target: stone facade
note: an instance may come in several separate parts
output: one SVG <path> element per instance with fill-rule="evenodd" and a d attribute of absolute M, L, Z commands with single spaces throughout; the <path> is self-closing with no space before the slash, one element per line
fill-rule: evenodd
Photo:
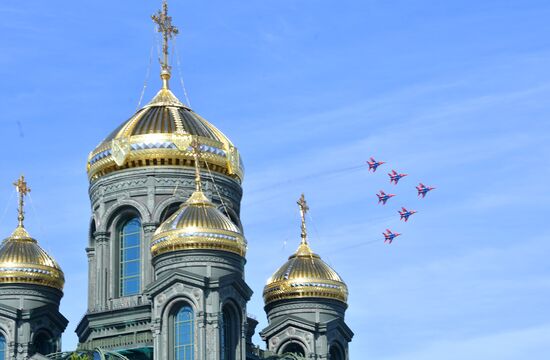
<path fill-rule="evenodd" d="M 53 288 L 31 284 L 0 284 L 0 333 L 5 339 L 6 346 L 5 351 L 6 359 L 14 359 L 19 360 L 27 359 L 37 353 L 46 354 L 61 351 L 61 336 L 69 321 L 59 312 L 59 305 L 62 295 L 61 291 Z"/>

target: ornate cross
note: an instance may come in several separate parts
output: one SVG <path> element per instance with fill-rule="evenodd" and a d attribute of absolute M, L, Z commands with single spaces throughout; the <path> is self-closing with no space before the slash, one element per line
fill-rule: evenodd
<path fill-rule="evenodd" d="M 163 60 L 161 65 L 162 67 L 163 73 L 166 73 L 169 77 L 170 69 L 168 62 L 168 41 L 177 35 L 179 32 L 178 28 L 172 25 L 172 17 L 168 16 L 168 7 L 167 0 L 164 0 L 162 10 L 159 10 L 156 15 L 152 15 L 152 19 L 157 25 L 157 31 L 163 34 Z"/>
<path fill-rule="evenodd" d="M 21 176 L 17 181 L 12 184 L 15 185 L 15 186 L 19 196 L 18 211 L 18 218 L 19 226 L 23 228 L 24 214 L 24 198 L 27 194 L 31 192 L 31 190 L 28 186 L 23 175 L 21 175 Z"/>
<path fill-rule="evenodd" d="M 202 188 L 200 172 L 200 154 L 201 152 L 200 145 L 199 141 L 195 138 L 191 142 L 190 146 L 193 152 L 193 155 L 195 163 L 195 175 L 196 191 L 198 192 L 202 192 Z"/>
<path fill-rule="evenodd" d="M 300 209 L 302 225 L 301 223 L 301 233 L 302 243 L 306 243 L 307 241 L 307 236 L 306 221 L 305 216 L 308 211 L 309 211 L 309 207 L 306 202 L 304 194 L 303 193 L 297 203 Z"/>

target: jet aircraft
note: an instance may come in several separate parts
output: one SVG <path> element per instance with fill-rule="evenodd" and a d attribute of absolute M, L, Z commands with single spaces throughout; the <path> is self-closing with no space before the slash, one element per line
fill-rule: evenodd
<path fill-rule="evenodd" d="M 418 196 L 420 196 L 423 198 L 425 197 L 428 192 L 436 188 L 434 187 L 426 186 L 422 183 L 419 183 L 419 184 L 416 188 L 418 192 Z"/>
<path fill-rule="evenodd" d="M 408 210 L 404 207 L 403 206 L 401 211 L 397 210 L 400 215 L 400 220 L 405 220 L 403 221 L 407 222 L 409 217 L 414 214 L 418 212 L 414 210 Z"/>
<path fill-rule="evenodd" d="M 372 157 L 370 157 L 370 161 L 367 161 L 367 163 L 369 166 L 369 172 L 371 169 L 373 173 L 375 172 L 378 167 L 379 166 L 385 163 L 384 161 L 377 161 Z"/>
<path fill-rule="evenodd" d="M 395 183 L 393 184 L 397 185 L 399 180 L 404 177 L 408 175 L 409 174 L 402 174 L 398 173 L 394 170 L 393 169 L 391 173 L 387 173 L 390 178 L 390 183 Z"/>
<path fill-rule="evenodd" d="M 388 199 L 395 196 L 395 194 L 387 194 L 382 190 L 380 190 L 379 194 L 376 194 L 378 198 L 378 203 L 383 203 L 381 204 L 385 205 Z"/>
<path fill-rule="evenodd" d="M 384 242 L 384 243 L 388 242 L 387 243 L 391 244 L 393 240 L 397 237 L 401 235 L 400 233 L 393 233 L 390 229 L 386 229 L 386 230 L 383 234 L 385 239 Z"/>

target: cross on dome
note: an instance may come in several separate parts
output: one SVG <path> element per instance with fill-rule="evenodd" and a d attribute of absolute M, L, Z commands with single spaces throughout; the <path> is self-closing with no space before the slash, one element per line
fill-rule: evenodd
<path fill-rule="evenodd" d="M 18 206 L 18 217 L 19 227 L 25 227 L 23 226 L 24 216 L 24 198 L 27 194 L 31 192 L 30 186 L 29 188 L 25 180 L 24 175 L 21 175 L 19 179 L 15 182 L 12 184 L 15 185 L 19 197 Z"/>
<path fill-rule="evenodd" d="M 196 138 L 191 142 L 190 146 L 193 152 L 193 154 L 195 165 L 195 177 L 196 191 L 198 192 L 202 192 L 202 188 L 200 172 L 200 162 L 199 164 L 200 158 L 200 144 Z"/>
<path fill-rule="evenodd" d="M 297 202 L 298 205 L 300 209 L 302 225 L 301 223 L 301 235 L 302 241 L 301 239 L 302 244 L 308 243 L 307 242 L 307 232 L 305 214 L 309 211 L 309 207 L 305 199 L 305 194 L 304 196 L 303 192 L 300 198 Z"/>
<path fill-rule="evenodd" d="M 168 7 L 167 0 L 163 0 L 162 10 L 160 10 L 155 14 L 151 16 L 152 20 L 157 24 L 157 31 L 163 35 L 163 58 L 161 62 L 161 78 L 163 81 L 163 88 L 168 90 L 168 80 L 170 79 L 171 75 L 170 71 L 171 69 L 168 62 L 168 57 L 169 53 L 168 48 L 168 41 L 176 36 L 179 32 L 178 28 L 172 24 L 172 17 L 168 15 Z"/>

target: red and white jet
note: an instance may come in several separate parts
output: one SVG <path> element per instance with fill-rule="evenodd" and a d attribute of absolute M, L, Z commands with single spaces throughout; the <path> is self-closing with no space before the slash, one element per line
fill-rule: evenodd
<path fill-rule="evenodd" d="M 397 210 L 400 215 L 400 220 L 405 220 L 403 221 L 407 222 L 409 217 L 410 216 L 414 214 L 418 212 L 414 210 L 408 210 L 404 207 L 403 206 L 401 211 Z"/>
<path fill-rule="evenodd" d="M 379 166 L 385 163 L 384 161 L 377 161 L 372 157 L 370 157 L 370 161 L 367 161 L 367 163 L 369 166 L 369 171 L 372 170 L 372 172 L 375 172 L 378 167 Z"/>
<path fill-rule="evenodd" d="M 420 183 L 419 184 L 416 188 L 418 192 L 418 196 L 420 196 L 423 198 L 425 197 L 428 192 L 434 189 L 435 189 L 435 187 L 425 186 L 424 184 Z"/>
<path fill-rule="evenodd" d="M 383 203 L 381 204 L 385 205 L 387 201 L 388 200 L 392 197 L 397 196 L 394 194 L 387 194 L 382 190 L 380 190 L 379 194 L 376 194 L 378 198 L 378 203 Z"/>
<path fill-rule="evenodd" d="M 388 175 L 390 178 L 390 183 L 394 182 L 393 183 L 396 185 L 400 179 L 408 175 L 409 174 L 401 174 L 392 169 L 392 173 L 388 173 Z"/>
<path fill-rule="evenodd" d="M 393 233 L 390 229 L 386 229 L 386 230 L 383 234 L 385 239 L 383 243 L 387 243 L 391 244 L 393 240 L 397 237 L 401 235 L 400 233 Z"/>

